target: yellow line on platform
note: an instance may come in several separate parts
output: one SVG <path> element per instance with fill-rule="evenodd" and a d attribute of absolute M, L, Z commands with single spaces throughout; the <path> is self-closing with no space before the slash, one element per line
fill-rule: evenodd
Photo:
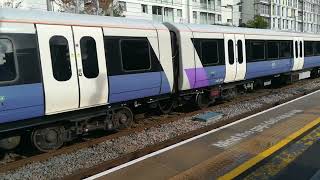
<path fill-rule="evenodd" d="M 317 125 L 318 124 L 320 123 L 320 118 L 318 118 L 306 125 L 304 127 L 285 138 L 275 145 L 266 150 L 249 160 L 242 164 L 223 176 L 222 176 L 217 179 L 222 180 L 227 180 L 232 179 L 238 176 L 242 173 L 244 172 L 255 165 L 256 164 L 266 158 L 280 149 L 301 135 Z"/>

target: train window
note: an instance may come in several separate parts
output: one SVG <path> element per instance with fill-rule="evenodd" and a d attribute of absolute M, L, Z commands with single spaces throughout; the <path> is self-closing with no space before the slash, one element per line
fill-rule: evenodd
<path fill-rule="evenodd" d="M 279 57 L 279 42 L 272 41 L 268 41 L 270 42 L 267 42 L 267 58 L 270 59 L 278 59 Z"/>
<path fill-rule="evenodd" d="M 133 71 L 146 70 L 151 68 L 150 53 L 150 49 L 149 44 L 147 40 L 133 39 L 129 39 L 131 40 L 122 40 L 120 41 L 121 51 L 122 65 L 124 70 L 127 71 Z"/>
<path fill-rule="evenodd" d="M 280 58 L 290 58 L 291 56 L 291 45 L 292 45 L 290 41 L 282 41 L 284 42 L 280 42 L 280 46 L 279 50 L 280 48 L 279 52 Z"/>
<path fill-rule="evenodd" d="M 69 47 L 68 42 L 66 38 L 62 36 L 53 36 L 49 41 L 50 46 L 51 58 L 52 65 L 54 78 L 59 81 L 66 81 L 70 79 L 72 75 L 70 59 Z"/>
<path fill-rule="evenodd" d="M 207 41 L 202 41 L 201 44 L 201 58 L 203 65 L 214 65 L 219 64 L 219 58 L 218 43 L 217 41 L 209 40 Z"/>
<path fill-rule="evenodd" d="M 243 45 L 242 40 L 238 40 L 237 45 L 238 57 L 238 61 L 241 65 L 243 62 Z"/>
<path fill-rule="evenodd" d="M 303 56 L 303 44 L 301 40 L 300 42 L 300 58 L 304 57 Z"/>
<path fill-rule="evenodd" d="M 8 39 L 0 39 L 0 82 L 9 81 L 10 81 L 14 80 L 17 76 L 15 62 L 13 46 L 12 42 Z"/>
<path fill-rule="evenodd" d="M 314 54 L 318 56 L 320 55 L 320 42 L 315 42 L 314 49 Z"/>
<path fill-rule="evenodd" d="M 265 41 L 260 41 L 254 40 L 256 41 L 251 41 L 250 46 L 250 51 L 251 59 L 254 61 L 265 60 Z"/>
<path fill-rule="evenodd" d="M 299 55 L 298 52 L 298 41 L 295 41 L 295 56 L 297 59 Z"/>
<path fill-rule="evenodd" d="M 97 57 L 96 44 L 95 40 L 91 37 L 86 36 L 81 38 L 80 43 L 81 53 L 83 69 L 84 76 L 87 78 L 95 78 L 98 76 L 99 72 L 98 61 Z"/>
<path fill-rule="evenodd" d="M 230 65 L 234 64 L 234 47 L 233 40 L 229 40 L 228 43 L 228 52 L 229 60 L 229 64 L 232 64 Z"/>
<path fill-rule="evenodd" d="M 306 57 L 311 56 L 315 55 L 314 54 L 313 49 L 313 42 L 307 41 L 304 43 L 304 49 L 305 55 Z"/>

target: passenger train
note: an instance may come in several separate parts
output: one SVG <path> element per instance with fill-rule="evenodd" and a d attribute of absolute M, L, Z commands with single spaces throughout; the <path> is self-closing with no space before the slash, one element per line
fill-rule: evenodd
<path fill-rule="evenodd" d="M 174 107 L 188 102 L 192 102 L 202 108 L 214 102 L 217 98 L 234 96 L 237 92 L 250 90 L 259 85 L 266 86 L 278 79 L 288 82 L 319 75 L 320 59 L 320 35 L 266 30 L 207 25 L 163 23 L 132 19 L 70 14 L 49 12 L 27 11 L 12 9 L 0 9 L 0 148 L 5 149 L 13 149 L 20 143 L 21 137 L 28 135 L 36 148 L 41 151 L 53 151 L 79 135 L 98 129 L 116 129 L 129 127 L 132 121 L 134 112 L 138 107 L 145 107 L 167 113 Z"/>

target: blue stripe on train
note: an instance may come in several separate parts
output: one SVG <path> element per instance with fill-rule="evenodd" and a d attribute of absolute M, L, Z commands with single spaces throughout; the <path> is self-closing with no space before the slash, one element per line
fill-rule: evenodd
<path fill-rule="evenodd" d="M 147 73 L 130 74 L 113 76 L 109 76 L 109 85 L 110 89 L 109 96 L 109 103 L 121 102 L 124 101 L 153 96 L 160 95 L 160 86 L 161 88 L 161 94 L 167 93 L 171 91 L 169 83 L 167 79 L 163 77 L 165 74 L 161 72 L 151 72 Z M 162 85 L 161 82 L 161 77 L 162 79 Z"/>
<path fill-rule="evenodd" d="M 43 116 L 44 114 L 44 105 L 43 92 L 43 88 L 41 82 L 36 84 L 16 85 L 0 87 L 0 123 L 8 122 Z"/>
<path fill-rule="evenodd" d="M 245 79 L 249 79 L 253 78 L 267 76 L 282 73 L 286 72 L 290 72 L 292 69 L 292 59 L 283 59 L 279 60 L 273 60 L 265 61 L 251 62 L 247 63 L 247 66 L 246 75 Z"/>
<path fill-rule="evenodd" d="M 316 67 L 320 66 L 320 56 L 314 56 L 312 57 L 305 57 L 304 60 L 304 64 L 303 68 L 309 68 Z"/>

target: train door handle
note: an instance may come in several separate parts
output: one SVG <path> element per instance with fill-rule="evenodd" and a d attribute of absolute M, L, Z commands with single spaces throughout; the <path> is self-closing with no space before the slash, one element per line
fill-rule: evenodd
<path fill-rule="evenodd" d="M 82 76 L 83 75 L 82 70 L 83 69 L 78 69 L 78 76 Z"/>

